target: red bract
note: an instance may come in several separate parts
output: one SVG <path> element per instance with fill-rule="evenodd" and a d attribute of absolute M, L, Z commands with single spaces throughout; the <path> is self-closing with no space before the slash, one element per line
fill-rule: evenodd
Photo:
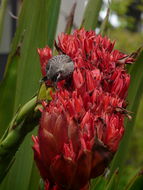
<path fill-rule="evenodd" d="M 47 45 L 46 47 L 42 49 L 38 49 L 38 53 L 40 57 L 41 70 L 43 77 L 46 75 L 46 66 L 48 62 L 48 61 L 52 56 L 52 51 Z"/>
<path fill-rule="evenodd" d="M 52 101 L 48 104 L 43 101 L 43 110 L 39 128 L 38 137 L 33 137 L 34 143 L 34 152 L 35 160 L 45 183 L 45 190 L 83 190 L 89 188 L 89 180 L 102 174 L 107 166 L 112 157 L 117 150 L 120 141 L 124 132 L 124 122 L 126 103 L 125 99 L 130 81 L 130 76 L 126 73 L 125 64 L 133 62 L 133 59 L 122 53 L 116 50 L 113 50 L 114 44 L 106 37 L 97 36 L 94 31 L 86 31 L 82 29 L 80 30 L 76 30 L 72 35 L 62 34 L 59 38 L 58 48 L 70 57 L 74 63 L 74 69 L 72 77 L 68 80 L 58 81 L 57 86 L 58 90 L 53 94 Z M 46 64 L 48 64 L 48 60 L 52 55 L 51 51 L 47 46 L 43 49 L 39 49 L 39 53 L 43 76 L 46 74 Z"/>

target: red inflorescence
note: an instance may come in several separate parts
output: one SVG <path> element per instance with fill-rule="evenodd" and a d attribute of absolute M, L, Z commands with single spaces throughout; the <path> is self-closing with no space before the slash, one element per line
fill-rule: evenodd
<path fill-rule="evenodd" d="M 80 30 L 76 30 L 72 35 L 64 34 L 64 33 L 58 38 L 59 42 L 58 45 L 59 49 L 71 58 L 74 63 L 74 71 L 69 83 L 66 79 L 57 83 L 58 90 L 53 95 L 52 100 L 49 104 L 43 103 L 43 109 L 38 136 L 33 138 L 34 144 L 34 154 L 35 160 L 45 184 L 45 190 L 84 190 L 89 188 L 89 180 L 102 174 L 117 149 L 124 132 L 124 121 L 126 104 L 125 100 L 130 81 L 130 76 L 126 73 L 125 64 L 132 63 L 133 59 L 117 50 L 113 50 L 114 44 L 106 37 L 101 37 L 100 35 L 96 35 L 94 31 L 86 31 L 82 29 Z M 46 47 L 38 50 L 43 77 L 46 75 L 46 65 L 48 64 L 48 60 L 52 57 L 52 53 L 50 47 Z"/>

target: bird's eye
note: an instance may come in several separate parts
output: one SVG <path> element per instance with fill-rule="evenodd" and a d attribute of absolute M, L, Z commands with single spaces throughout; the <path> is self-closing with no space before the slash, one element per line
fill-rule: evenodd
<path fill-rule="evenodd" d="M 52 76 L 52 81 L 57 82 L 57 80 L 59 73 L 55 73 L 53 77 Z"/>
<path fill-rule="evenodd" d="M 50 67 L 50 65 L 48 63 L 46 66 L 46 70 L 48 71 Z"/>
<path fill-rule="evenodd" d="M 61 71 L 57 71 L 59 72 L 55 73 L 53 77 L 52 76 L 52 81 L 57 82 L 61 79 Z"/>

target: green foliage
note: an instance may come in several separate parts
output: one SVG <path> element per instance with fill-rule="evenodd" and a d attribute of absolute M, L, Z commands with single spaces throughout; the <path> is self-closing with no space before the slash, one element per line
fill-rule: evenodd
<path fill-rule="evenodd" d="M 115 12 L 120 15 L 124 15 L 127 11 L 128 6 L 130 5 L 133 0 L 125 0 L 127 1 L 121 0 L 112 0 L 111 7 L 111 9 Z"/>
<path fill-rule="evenodd" d="M 102 176 L 99 177 L 95 179 L 91 180 L 91 190 L 95 190 L 98 189 L 99 190 L 103 190 L 104 189 L 107 182 L 107 180 Z"/>
<path fill-rule="evenodd" d="M 39 59 L 37 53 L 37 48 L 45 46 L 47 44 L 52 47 L 55 36 L 56 29 L 59 11 L 60 5 L 60 0 L 56 0 L 53 5 L 53 0 L 30 0 L 24 0 L 15 37 L 13 41 L 12 49 L 10 54 L 8 60 L 7 68 L 5 73 L 5 77 L 1 85 L 1 89 L 2 102 L 0 106 L 0 111 L 3 112 L 3 117 L 0 118 L 3 121 L 2 130 L 6 129 L 7 125 L 12 117 L 13 113 L 17 110 L 20 104 L 23 105 L 28 99 L 34 95 L 39 86 L 39 81 L 41 77 L 40 70 Z M 10 190 L 12 186 L 14 190 L 21 188 L 21 190 L 28 190 L 34 189 L 35 185 L 38 189 L 38 183 L 37 175 L 34 168 L 33 163 L 33 155 L 31 147 L 32 146 L 31 137 L 31 133 L 26 139 L 19 152 L 18 150 L 16 157 L 16 160 L 9 173 L 0 187 L 1 190 Z M 35 176 L 35 180 L 30 181 L 33 176 Z"/>
<path fill-rule="evenodd" d="M 101 25 L 100 29 L 100 33 L 103 37 L 107 32 L 107 30 L 109 22 L 109 16 L 110 10 L 108 7 L 106 15 Z"/>
<path fill-rule="evenodd" d="M 143 0 L 125 0 L 127 1 L 121 0 L 113 0 L 111 4 L 111 10 L 112 10 L 114 14 L 118 15 L 118 18 L 120 22 L 120 27 L 125 28 L 134 32 L 138 32 L 142 30 L 141 28 L 141 24 L 142 20 L 141 14 L 143 7 Z"/>
<path fill-rule="evenodd" d="M 134 33 L 130 31 L 120 28 L 118 30 L 118 28 L 116 29 L 110 29 L 108 35 L 109 36 L 111 40 L 115 40 L 116 41 L 115 48 L 119 49 L 121 51 L 129 54 L 137 49 L 143 45 L 142 38 L 143 40 L 143 34 L 141 33 Z"/>
<path fill-rule="evenodd" d="M 142 115 L 143 111 L 143 96 L 140 101 L 140 104 L 138 109 L 137 114 L 133 131 L 132 138 L 132 142 L 131 140 L 130 144 L 126 161 L 125 162 L 126 166 L 123 172 L 123 176 L 127 176 L 123 178 L 121 178 L 120 187 L 123 188 L 127 183 L 129 181 L 135 176 L 143 165 L 143 153 L 142 149 L 143 145 L 143 140 L 142 136 L 143 132 L 143 119 Z M 136 114 L 133 114 L 133 118 L 134 116 Z"/>
<path fill-rule="evenodd" d="M 1 40 L 3 29 L 3 27 L 4 17 L 7 5 L 7 0 L 1 0 L 0 5 L 0 42 Z"/>
<path fill-rule="evenodd" d="M 143 189 L 143 170 L 142 170 L 138 172 L 130 181 L 125 187 L 124 190 L 139 190 Z"/>
<path fill-rule="evenodd" d="M 140 55 L 135 64 L 131 67 L 130 72 L 132 81 L 130 86 L 129 91 L 128 99 L 130 103 L 128 107 L 128 110 L 132 111 L 133 113 L 137 113 L 139 107 L 141 96 L 142 98 L 143 90 L 143 76 L 142 69 L 141 69 L 143 66 L 142 62 L 143 56 L 143 50 Z M 124 136 L 119 148 L 118 152 L 117 152 L 115 157 L 112 163 L 112 167 L 111 169 L 112 173 L 116 168 L 119 168 L 119 180 L 123 174 L 124 169 L 126 164 L 125 163 L 125 162 L 127 158 L 129 148 L 129 144 L 133 133 L 133 131 L 135 124 L 135 118 L 136 120 L 135 114 L 131 121 L 127 120 L 125 124 L 126 128 Z"/>
<path fill-rule="evenodd" d="M 0 141 L 0 184 L 1 182 L 9 170 L 10 168 L 11 162 L 12 164 L 14 160 L 14 156 L 16 152 L 24 138 L 26 134 L 30 132 L 36 126 L 38 122 L 40 117 L 37 114 L 37 118 L 34 109 L 36 105 L 36 97 L 35 97 L 32 99 L 22 107 L 20 108 L 11 122 L 10 121 L 9 127 L 4 134 L 1 140 Z M 9 162 L 10 164 L 10 165 L 8 164 Z"/>
<path fill-rule="evenodd" d="M 118 181 L 118 169 L 116 169 L 110 179 L 109 178 L 106 184 L 105 190 L 116 190 L 117 185 Z"/>
<path fill-rule="evenodd" d="M 94 30 L 96 28 L 98 20 L 99 14 L 99 12 L 101 8 L 102 4 L 102 0 L 89 0 L 86 8 L 85 11 L 83 18 L 83 21 L 82 26 L 87 30 L 92 30 L 90 29 Z"/>

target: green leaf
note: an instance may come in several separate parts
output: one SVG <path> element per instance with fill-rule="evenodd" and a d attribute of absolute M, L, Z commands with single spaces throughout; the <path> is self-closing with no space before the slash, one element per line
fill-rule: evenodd
<path fill-rule="evenodd" d="M 16 95 L 14 108 L 15 112 L 21 104 L 22 105 L 35 93 L 39 86 L 39 81 L 41 77 L 40 71 L 39 58 L 37 54 L 37 48 L 43 47 L 47 44 L 52 47 L 55 36 L 58 17 L 60 5 L 60 0 L 54 0 L 54 4 L 52 0 L 24 0 L 23 3 L 21 14 L 20 14 L 18 26 L 13 44 L 14 49 L 12 49 L 13 55 L 17 55 L 19 59 L 16 61 L 14 72 L 18 73 L 17 74 L 16 79 Z M 33 170 L 33 154 L 32 147 L 31 134 L 29 134 L 23 144 L 19 151 L 18 151 L 16 156 L 16 160 L 9 173 L 0 187 L 1 190 L 8 190 L 10 189 L 19 190 L 19 188 L 22 190 L 28 190 L 35 189 L 35 182 L 30 179 L 33 175 L 32 168 Z M 7 92 L 5 91 L 6 96 L 11 96 L 11 93 L 6 93 L 14 90 L 9 86 L 10 80 L 7 80 L 7 88 L 9 89 Z M 22 44 L 20 44 L 20 52 L 17 54 L 18 44 L 20 41 L 22 34 L 23 36 Z M 12 67 L 13 61 L 7 66 L 7 72 L 11 73 L 10 67 Z M 14 98 L 14 94 L 11 101 L 13 105 Z M 5 105 L 8 103 L 4 99 Z M 6 82 L 3 86 L 5 87 Z"/>
<path fill-rule="evenodd" d="M 44 190 L 44 182 L 42 178 L 41 178 L 39 182 L 39 190 Z"/>
<path fill-rule="evenodd" d="M 139 171 L 141 172 L 137 172 L 139 173 L 137 174 L 131 179 L 127 185 L 124 190 L 142 190 L 143 188 L 143 170 Z"/>
<path fill-rule="evenodd" d="M 118 179 L 118 169 L 116 169 L 110 179 L 109 181 L 108 179 L 108 183 L 106 185 L 105 190 L 116 190 L 117 183 Z"/>
<path fill-rule="evenodd" d="M 102 5 L 102 2 L 104 1 L 100 0 L 89 0 L 85 10 L 82 23 L 82 27 L 83 27 L 87 30 L 95 30 L 96 26 L 97 26 L 99 13 Z"/>
<path fill-rule="evenodd" d="M 20 54 L 21 48 L 23 41 L 24 37 L 24 33 L 19 34 L 22 31 L 18 30 L 15 38 L 13 41 L 12 48 L 10 55 L 9 55 L 3 79 L 0 85 L 0 99 L 1 97 L 0 106 L 0 121 L 1 125 L 0 136 L 2 136 L 2 135 L 6 129 L 9 123 L 12 118 L 13 114 L 14 101 L 15 97 L 16 86 L 17 72 L 18 62 L 20 58 Z"/>
<path fill-rule="evenodd" d="M 0 43 L 1 41 L 1 40 L 3 29 L 4 18 L 7 5 L 7 0 L 1 0 L 0 7 Z"/>
<path fill-rule="evenodd" d="M 65 33 L 70 34 L 73 26 L 73 23 L 75 11 L 77 5 L 76 1 L 73 5 L 72 9 L 71 9 L 70 13 L 67 18 L 67 21 L 65 29 Z"/>
<path fill-rule="evenodd" d="M 96 189 L 100 190 L 103 190 L 104 189 L 107 182 L 107 180 L 102 176 L 99 177 L 95 179 L 91 180 L 91 188 L 89 189 L 94 190 L 98 190 Z"/>
<path fill-rule="evenodd" d="M 33 190 L 31 189 L 37 190 L 39 186 L 39 181 L 40 175 L 35 162 L 33 162 L 31 173 L 31 174 L 28 187 L 29 190 Z"/>
<path fill-rule="evenodd" d="M 126 127 L 124 136 L 121 142 L 120 147 L 112 163 L 111 171 L 113 172 L 115 168 L 119 168 L 119 177 L 121 177 L 123 172 L 124 166 L 125 168 L 125 162 L 127 157 L 130 141 L 131 143 L 131 139 L 135 121 L 136 117 L 136 114 L 140 103 L 141 97 L 143 93 L 143 71 L 142 73 L 143 67 L 142 61 L 143 59 L 143 50 L 134 65 L 133 64 L 130 70 L 131 79 L 131 83 L 128 94 L 129 94 L 128 97 L 129 104 L 128 109 L 129 110 L 133 112 L 133 117 L 131 121 L 129 120 L 126 121 L 125 124 Z"/>
<path fill-rule="evenodd" d="M 15 154 L 21 143 L 27 134 L 28 133 L 33 130 L 34 127 L 38 124 L 41 114 L 36 114 L 34 109 L 36 105 L 36 97 L 35 97 L 31 100 L 21 108 L 19 110 L 14 117 L 9 126 L 9 128 L 4 135 L 1 141 L 0 142 L 0 182 L 1 182 L 10 168 L 11 163 L 13 162 Z"/>
<path fill-rule="evenodd" d="M 110 9 L 108 7 L 106 15 L 101 25 L 100 30 L 100 34 L 103 36 L 106 34 L 108 26 L 108 21 L 109 23 L 108 19 L 109 20 Z"/>
<path fill-rule="evenodd" d="M 20 102 L 21 104 L 25 103 L 29 97 L 31 97 L 36 90 L 38 89 L 40 77 L 41 74 L 40 69 L 39 58 L 37 52 L 37 48 L 45 46 L 47 43 L 51 48 L 53 45 L 53 43 L 55 35 L 58 15 L 60 5 L 60 1 L 56 0 L 54 4 L 52 0 L 42 0 L 39 2 L 38 0 L 34 1 L 33 0 L 30 2 L 26 3 L 28 1 L 25 1 L 25 9 L 26 7 L 28 9 L 26 13 L 27 13 L 23 21 L 23 18 L 21 22 L 25 22 L 26 26 L 25 27 L 25 35 L 21 52 L 21 57 L 19 62 L 17 83 L 15 108 L 16 110 Z M 31 15 L 31 9 L 33 6 L 33 2 L 34 4 L 34 8 Z M 24 6 L 23 9 L 24 11 Z"/>

